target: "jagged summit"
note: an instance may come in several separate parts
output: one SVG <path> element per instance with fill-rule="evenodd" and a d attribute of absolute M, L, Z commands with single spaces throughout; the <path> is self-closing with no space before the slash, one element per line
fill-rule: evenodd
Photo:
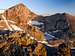
<path fill-rule="evenodd" d="M 37 15 L 29 10 L 24 4 L 20 3 L 21 4 L 18 4 L 9 8 L 6 10 L 5 11 L 1 16 L 0 25 L 2 28 L 0 29 L 12 29 L 13 30 L 14 29 L 15 31 L 14 26 L 17 30 L 17 28 L 21 29 L 20 28 L 23 30 L 24 30 L 26 25 L 28 21 L 34 19 L 36 16 L 37 18 Z M 3 16 L 2 17 L 2 15 L 3 15 Z"/>

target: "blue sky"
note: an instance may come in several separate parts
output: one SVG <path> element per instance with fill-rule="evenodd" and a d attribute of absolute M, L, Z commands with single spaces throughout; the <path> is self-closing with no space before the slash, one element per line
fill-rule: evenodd
<path fill-rule="evenodd" d="M 75 15 L 75 0 L 0 0 L 0 9 L 5 9 L 10 7 L 21 2 L 22 2 L 30 9 L 34 12 L 38 14 L 45 15 L 51 15 L 57 13 L 61 13 L 65 12 L 70 14 Z"/>

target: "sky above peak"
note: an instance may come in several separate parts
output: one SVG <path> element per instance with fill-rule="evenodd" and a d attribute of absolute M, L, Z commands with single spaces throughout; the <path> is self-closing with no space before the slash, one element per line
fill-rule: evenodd
<path fill-rule="evenodd" d="M 37 14 L 44 15 L 51 15 L 57 13 L 64 13 L 65 12 L 70 14 L 75 15 L 75 0 L 0 0 L 0 9 L 6 9 L 21 2 L 25 4 L 30 10 Z"/>

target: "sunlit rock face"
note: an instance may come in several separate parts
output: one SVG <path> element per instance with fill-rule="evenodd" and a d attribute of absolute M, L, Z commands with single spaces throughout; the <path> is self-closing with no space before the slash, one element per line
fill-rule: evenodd
<path fill-rule="evenodd" d="M 70 25 L 70 31 L 75 32 L 75 16 L 73 16 L 69 14 L 65 14 L 65 16 Z"/>
<path fill-rule="evenodd" d="M 8 29 L 10 28 L 8 27 L 12 28 L 13 31 L 14 30 L 16 29 L 13 29 L 14 27 L 11 26 L 13 25 L 17 26 L 15 27 L 18 28 L 21 30 L 25 30 L 26 29 L 25 26 L 27 26 L 27 22 L 30 20 L 35 19 L 33 18 L 37 17 L 37 15 L 29 10 L 24 4 L 20 3 L 21 4 L 18 4 L 14 6 L 11 6 L 13 7 L 6 9 L 8 10 L 0 10 L 1 15 L 0 16 L 1 20 L 0 21 L 1 25 L 0 23 L 1 26 L 0 27 L 2 27 L 3 30 L 5 27 Z M 9 27 L 7 25 L 4 20 L 4 18 L 2 18 L 5 17 L 9 26 Z M 3 14 L 3 17 L 2 16 Z M 20 29 L 20 28 L 21 28 L 22 29 Z"/>

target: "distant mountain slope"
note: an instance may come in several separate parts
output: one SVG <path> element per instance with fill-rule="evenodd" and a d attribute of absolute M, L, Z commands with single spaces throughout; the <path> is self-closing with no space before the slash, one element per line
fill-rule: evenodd
<path fill-rule="evenodd" d="M 44 30 L 46 31 L 50 31 L 63 30 L 68 28 L 68 21 L 67 21 L 65 16 L 64 13 L 59 13 L 49 16 L 47 16 L 43 17 L 45 16 L 40 16 L 32 21 L 38 21 L 44 23 Z"/>
<path fill-rule="evenodd" d="M 65 16 L 70 25 L 70 31 L 75 32 L 75 16 L 73 16 L 69 14 L 65 14 Z"/>

